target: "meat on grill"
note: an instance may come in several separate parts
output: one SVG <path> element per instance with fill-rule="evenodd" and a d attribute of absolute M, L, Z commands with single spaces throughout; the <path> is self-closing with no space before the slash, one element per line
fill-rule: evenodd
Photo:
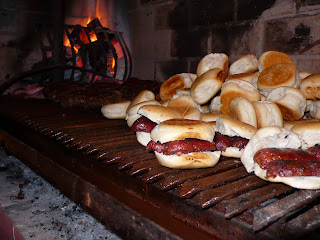
<path fill-rule="evenodd" d="M 162 144 L 160 142 L 150 141 L 147 146 L 147 149 L 155 151 L 166 155 L 170 155 L 177 154 L 178 156 L 182 154 L 187 154 L 193 152 L 214 151 L 216 150 L 216 146 L 214 142 L 205 141 L 205 140 L 194 139 L 188 138 L 189 139 L 182 140 L 178 140 L 172 141 Z"/>
<path fill-rule="evenodd" d="M 143 116 L 141 117 L 135 121 L 131 127 L 132 130 L 134 131 L 138 131 L 150 133 L 152 130 L 157 124 L 149 119 Z"/>
<path fill-rule="evenodd" d="M 236 147 L 240 149 L 240 150 L 244 148 L 247 144 L 249 141 L 250 140 L 241 137 L 235 136 L 230 136 L 224 135 L 216 131 L 214 141 L 216 144 L 217 150 L 221 151 L 225 151 L 227 147 Z"/>

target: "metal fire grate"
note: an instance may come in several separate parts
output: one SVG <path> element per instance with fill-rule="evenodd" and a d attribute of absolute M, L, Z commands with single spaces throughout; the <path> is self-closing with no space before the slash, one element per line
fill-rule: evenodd
<path fill-rule="evenodd" d="M 79 25 L 73 25 L 65 24 L 63 30 L 69 46 L 64 46 L 64 52 L 66 65 L 66 69 L 70 69 L 69 73 L 64 75 L 66 80 L 76 80 L 92 82 L 99 76 L 106 78 L 111 78 L 121 80 L 126 80 L 131 76 L 132 70 L 132 60 L 130 52 L 124 40 L 122 32 L 114 31 L 111 30 L 102 26 L 99 20 L 95 18 L 86 27 Z M 54 47 L 53 37 L 48 27 L 43 25 L 39 25 L 38 28 L 42 36 L 40 40 L 40 44 L 42 52 L 42 60 L 46 65 L 50 65 L 50 60 L 53 55 Z M 113 66 L 111 66 L 111 61 L 114 61 Z M 122 74 L 118 74 L 120 69 Z M 79 66 L 79 61 L 82 64 Z M 88 73 L 90 73 L 88 80 Z M 79 76 L 74 76 L 78 74 Z"/>
<path fill-rule="evenodd" d="M 0 102 L 0 119 L 7 119 L 48 138 L 62 145 L 71 152 L 77 152 L 91 159 L 91 166 L 99 164 L 134 178 L 141 180 L 141 185 L 129 190 L 137 194 L 142 188 L 145 196 L 141 197 L 145 205 L 152 204 L 157 209 L 161 207 L 161 212 L 168 210 L 167 222 L 179 219 L 190 229 L 195 228 L 205 233 L 209 239 L 213 237 L 233 239 L 296 239 L 303 236 L 312 239 L 319 239 L 320 217 L 320 191 L 302 190 L 297 190 L 286 185 L 267 182 L 247 173 L 239 160 L 231 158 L 222 158 L 215 167 L 206 169 L 183 170 L 171 169 L 163 167 L 158 163 L 153 153 L 146 152 L 145 148 L 137 143 L 134 133 L 128 128 L 123 120 L 109 120 L 101 118 L 93 112 L 86 112 L 74 109 L 62 110 L 54 105 L 41 102 L 31 102 L 7 101 L 3 98 Z M 187 233 L 180 233 L 178 227 L 164 226 L 184 238 L 190 238 Z M 99 173 L 91 172 L 92 176 Z M 156 193 L 152 191 L 153 188 L 157 189 Z"/>

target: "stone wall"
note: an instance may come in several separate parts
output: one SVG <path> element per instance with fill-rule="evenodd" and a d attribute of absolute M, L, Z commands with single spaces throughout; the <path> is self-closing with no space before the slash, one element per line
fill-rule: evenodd
<path fill-rule="evenodd" d="M 282 51 L 288 53 L 300 70 L 307 71 L 314 73 L 320 72 L 320 0 L 268 0 L 264 1 L 254 0 L 221 0 L 217 1 L 207 0 L 130 0 L 129 5 L 129 21 L 132 39 L 132 52 L 134 63 L 133 76 L 145 79 L 153 79 L 162 82 L 172 75 L 183 72 L 195 72 L 198 63 L 204 55 L 213 52 L 222 52 L 227 53 L 231 62 L 245 54 L 252 53 L 259 57 L 264 51 L 271 50 Z"/>

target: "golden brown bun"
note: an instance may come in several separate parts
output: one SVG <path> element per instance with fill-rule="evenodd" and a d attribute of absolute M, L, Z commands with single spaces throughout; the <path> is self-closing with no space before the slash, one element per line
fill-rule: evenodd
<path fill-rule="evenodd" d="M 320 98 L 320 74 L 312 74 L 302 80 L 301 81 L 300 85 L 300 89 L 306 97 L 307 99 L 314 100 L 319 100 Z"/>
<path fill-rule="evenodd" d="M 229 60 L 227 55 L 223 53 L 211 53 L 202 58 L 197 67 L 197 74 L 198 78 L 200 76 L 207 71 L 214 68 L 219 68 L 225 72 L 226 73 L 228 73 L 229 61 Z"/>
<path fill-rule="evenodd" d="M 163 83 L 162 84 L 160 88 L 160 97 L 162 100 L 171 99 L 176 94 L 176 90 L 179 89 L 186 88 L 190 88 L 192 83 L 190 79 L 188 78 L 186 78 L 186 82 L 184 76 L 180 74 L 176 74 L 168 79 Z"/>
<path fill-rule="evenodd" d="M 320 120 L 312 118 L 311 118 L 309 119 L 302 119 L 294 121 L 285 121 L 283 125 L 283 127 L 289 130 L 291 130 L 292 127 L 298 124 L 303 124 L 311 122 L 316 122 Z"/>
<path fill-rule="evenodd" d="M 252 83 L 254 78 L 258 78 L 258 77 L 260 73 L 258 70 L 257 72 L 249 73 L 244 73 L 229 75 L 226 79 L 225 81 L 227 81 L 235 79 L 239 79 L 244 80 L 248 82 Z"/>
<path fill-rule="evenodd" d="M 137 131 L 136 134 L 137 140 L 141 145 L 146 146 L 147 146 L 147 145 L 151 140 L 151 134 L 146 132 Z"/>
<path fill-rule="evenodd" d="M 214 151 L 216 152 L 194 152 L 187 154 L 181 154 L 180 156 L 176 155 L 166 155 L 156 152 L 155 151 L 155 155 L 161 165 L 166 167 L 178 169 L 188 169 L 203 168 L 212 167 L 216 165 L 219 160 L 220 156 L 220 152 L 218 151 Z"/>
<path fill-rule="evenodd" d="M 243 97 L 250 101 L 259 101 L 260 99 L 260 92 L 250 83 L 243 80 L 237 79 L 239 80 L 230 80 L 224 83 L 221 90 L 220 100 L 222 105 L 221 110 L 224 114 L 229 115 L 230 115 L 229 107 L 232 100 L 237 97 Z"/>
<path fill-rule="evenodd" d="M 300 82 L 300 78 L 299 78 L 297 69 L 294 64 L 284 63 L 282 64 L 276 64 L 271 66 L 267 68 L 263 71 L 260 74 L 258 78 L 257 83 L 258 88 L 264 96 L 268 96 L 269 93 L 275 88 L 283 86 L 298 87 Z"/>
<path fill-rule="evenodd" d="M 207 123 L 202 121 L 182 119 L 173 119 L 162 122 L 153 129 L 151 133 L 151 139 L 154 141 L 158 141 L 161 143 L 165 143 L 171 141 L 179 140 L 183 140 L 187 138 L 194 138 L 208 141 L 212 142 L 214 137 L 215 132 L 211 125 Z"/>
<path fill-rule="evenodd" d="M 201 113 L 209 113 L 210 112 L 210 108 L 209 105 L 201 105 L 200 108 Z"/>
<path fill-rule="evenodd" d="M 178 89 L 177 88 L 176 93 L 173 97 L 174 99 L 175 96 L 190 95 L 191 95 L 190 88 L 180 88 L 182 89 Z"/>
<path fill-rule="evenodd" d="M 199 106 L 194 100 L 191 96 L 187 95 L 183 95 L 178 97 L 174 99 L 173 99 L 168 102 L 167 107 L 185 107 L 183 108 L 192 107 L 199 107 Z"/>
<path fill-rule="evenodd" d="M 244 123 L 232 118 L 228 117 L 221 117 L 216 120 L 216 122 L 215 131 L 216 131 L 224 135 L 231 136 L 239 136 L 248 139 L 250 139 L 252 136 L 257 130 L 256 128 L 251 125 Z M 240 158 L 242 154 L 243 150 L 236 147 L 227 147 L 226 150 L 221 152 L 221 155 L 228 157 Z"/>
<path fill-rule="evenodd" d="M 293 63 L 292 59 L 286 54 L 281 52 L 275 51 L 268 51 L 266 52 L 265 52 L 260 56 L 258 60 L 259 62 L 259 71 L 261 72 L 265 69 L 273 65 L 281 63 Z"/>
<path fill-rule="evenodd" d="M 177 111 L 171 108 L 167 107 L 160 106 L 156 105 L 145 105 L 141 107 L 140 107 L 138 111 L 138 115 L 139 114 L 146 117 L 152 121 L 159 124 L 161 122 L 171 119 L 179 119 L 183 118 L 181 114 Z"/>
<path fill-rule="evenodd" d="M 273 182 L 281 182 L 286 184 L 295 188 L 304 189 L 320 189 L 320 177 L 309 176 L 289 177 L 282 177 L 278 176 L 274 178 L 271 177 L 269 178 L 266 177 L 266 170 L 261 169 L 259 165 L 255 163 L 253 157 L 256 152 L 263 148 L 293 148 L 297 149 L 301 147 L 302 143 L 300 137 L 296 134 L 284 128 L 274 126 L 262 128 L 261 127 L 251 139 L 247 145 L 241 157 L 241 161 L 245 167 L 248 172 L 253 172 L 259 177 L 265 180 Z"/>
<path fill-rule="evenodd" d="M 216 120 L 216 124 L 215 131 L 216 131 L 224 135 L 231 136 L 239 136 L 248 139 L 250 139 L 257 130 L 256 128 L 251 125 L 244 123 L 232 118 L 228 117 L 221 117 Z"/>
<path fill-rule="evenodd" d="M 132 115 L 137 114 L 138 111 L 140 107 L 144 106 L 145 105 L 160 105 L 160 103 L 155 100 L 149 100 L 151 101 L 147 101 L 141 102 L 139 103 L 128 107 L 126 113 L 127 111 L 127 116 L 131 116 Z"/>
<path fill-rule="evenodd" d="M 301 138 L 302 142 L 302 148 L 305 149 L 306 149 L 320 143 L 320 121 L 313 121 L 315 122 L 309 121 L 311 122 L 307 122 L 294 125 L 291 129 L 291 131 L 295 133 Z"/>
<path fill-rule="evenodd" d="M 312 101 L 310 107 L 310 116 L 316 119 L 320 119 L 320 101 Z"/>
<path fill-rule="evenodd" d="M 306 71 L 300 71 L 299 74 L 299 76 L 301 80 L 305 78 L 310 75 L 311 75 L 311 73 Z"/>
<path fill-rule="evenodd" d="M 274 102 L 280 109 L 282 113 L 284 120 L 297 120 L 301 119 L 304 115 L 304 114 L 306 107 L 306 101 L 305 97 L 302 92 L 298 89 L 291 87 L 278 87 L 269 93 L 267 100 L 268 101 Z"/>
<path fill-rule="evenodd" d="M 202 121 L 209 122 L 216 121 L 217 118 L 222 117 L 226 117 L 226 115 L 220 112 L 208 112 L 210 113 L 206 113 L 202 114 Z"/>
<path fill-rule="evenodd" d="M 256 56 L 252 54 L 247 54 L 249 55 L 245 55 L 238 59 L 230 65 L 229 70 L 229 75 L 244 73 L 250 73 L 254 72 L 258 70 L 258 60 Z"/>
<path fill-rule="evenodd" d="M 128 110 L 129 109 L 133 106 L 139 103 L 147 101 L 155 100 L 155 95 L 152 91 L 146 90 L 141 91 L 133 100 L 132 100 L 130 105 L 128 106 Z"/>
<path fill-rule="evenodd" d="M 141 116 L 140 114 L 134 114 L 129 116 L 128 114 L 126 117 L 126 121 L 128 126 L 131 127 L 136 120 L 142 117 Z"/>
<path fill-rule="evenodd" d="M 187 108 L 185 112 L 183 113 L 183 117 L 184 119 L 195 120 L 201 120 L 202 118 L 202 114 L 198 108 L 194 107 L 190 108 Z"/>
<path fill-rule="evenodd" d="M 229 107 L 230 112 L 230 116 L 235 119 L 253 126 L 256 127 L 257 127 L 257 121 L 255 109 L 250 101 L 242 97 L 237 97 L 232 100 Z"/>
<path fill-rule="evenodd" d="M 125 119 L 126 117 L 126 113 L 127 109 L 131 102 L 132 101 L 125 101 L 121 102 L 112 104 L 107 104 L 103 106 L 102 105 L 101 112 L 103 115 L 105 117 L 109 119 Z"/>
<path fill-rule="evenodd" d="M 215 97 L 211 100 L 209 107 L 210 111 L 213 112 L 220 112 L 222 106 L 221 102 L 221 98 L 220 95 Z"/>
<path fill-rule="evenodd" d="M 279 108 L 275 103 L 268 101 L 254 101 L 252 103 L 255 110 L 257 121 L 257 129 L 269 126 L 283 126 L 283 117 L 281 112 Z"/>
<path fill-rule="evenodd" d="M 226 77 L 226 75 L 221 69 L 217 68 L 213 68 L 204 73 L 194 81 L 191 87 L 191 95 L 195 102 L 199 104 L 204 104 L 206 103 L 220 90 L 223 83 Z"/>

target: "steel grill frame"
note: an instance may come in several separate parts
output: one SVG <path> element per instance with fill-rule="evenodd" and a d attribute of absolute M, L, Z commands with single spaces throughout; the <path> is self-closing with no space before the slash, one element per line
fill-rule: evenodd
<path fill-rule="evenodd" d="M 1 126 L 0 139 L 3 146 L 12 152 L 55 185 L 70 198 L 122 237 L 127 238 L 129 233 L 132 238 L 143 238 L 176 239 L 180 237 L 187 239 L 198 237 L 202 239 L 220 238 L 225 239 L 285 239 L 289 238 L 294 239 L 303 236 L 318 238 L 320 223 L 318 215 L 319 207 L 320 191 L 298 190 L 282 184 L 266 182 L 251 174 L 246 173 L 239 159 L 222 158 L 215 168 L 187 170 L 170 169 L 160 166 L 153 153 L 149 152 L 135 140 L 135 134 L 127 126 L 124 120 L 108 120 L 103 118 L 99 112 L 84 110 L 76 108 L 64 109 L 57 104 L 42 100 L 27 100 L 9 99 L 4 96 L 0 98 L 0 112 Z M 125 223 L 120 223 L 118 214 L 140 222 Z M 106 202 L 116 210 L 105 209 L 101 204 Z M 59 149 L 57 160 L 51 149 Z M 65 180 L 55 178 L 54 174 L 60 174 Z"/>

